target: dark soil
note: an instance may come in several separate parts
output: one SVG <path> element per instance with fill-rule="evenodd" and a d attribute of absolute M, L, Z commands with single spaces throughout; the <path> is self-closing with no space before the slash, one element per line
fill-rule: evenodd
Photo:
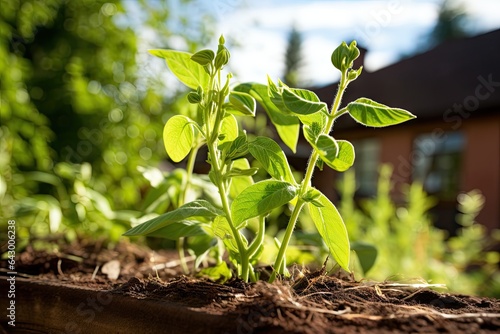
<path fill-rule="evenodd" d="M 312 272 L 295 269 L 293 278 L 270 284 L 262 281 L 257 283 L 245 283 L 234 278 L 222 285 L 205 279 L 182 275 L 175 253 L 169 252 L 160 253 L 128 243 L 121 243 L 111 250 L 99 244 L 79 244 L 75 246 L 61 248 L 57 253 L 39 252 L 29 249 L 18 255 L 16 266 L 18 276 L 41 282 L 48 282 L 62 286 L 68 285 L 109 291 L 114 295 L 137 300 L 154 301 L 198 311 L 204 314 L 221 315 L 231 333 L 421 333 L 500 333 L 500 300 L 496 299 L 453 294 L 432 290 L 424 285 L 392 282 L 357 282 L 344 275 L 326 275 L 323 270 Z M 120 266 L 118 279 L 110 279 L 110 274 L 104 274 L 101 269 L 107 262 L 118 259 Z M 128 332 L 116 329 L 115 333 L 141 333 L 141 328 L 128 328 Z M 2 326 L 9 330 L 3 318 Z M 4 299 L 6 295 L 3 291 L 0 298 Z"/>

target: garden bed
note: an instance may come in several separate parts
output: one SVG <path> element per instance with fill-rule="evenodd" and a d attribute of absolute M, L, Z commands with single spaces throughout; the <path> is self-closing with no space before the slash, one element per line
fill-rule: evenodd
<path fill-rule="evenodd" d="M 391 282 L 356 282 L 346 277 L 327 275 L 322 271 L 311 272 L 295 269 L 294 279 L 269 284 L 264 282 L 247 283 L 234 279 L 223 284 L 181 275 L 178 267 L 171 266 L 177 262 L 172 253 L 155 253 L 124 242 L 112 250 L 92 245 L 61 251 L 57 254 L 31 251 L 18 255 L 16 287 L 16 328 L 8 326 L 6 318 L 2 316 L 2 327 L 9 333 L 258 333 L 386 333 L 391 332 L 424 333 L 497 333 L 500 329 L 500 300 L 445 293 L 414 284 Z M 113 273 L 103 274 L 100 266 L 112 260 L 120 261 L 120 276 L 115 280 L 108 278 Z M 1 281 L 1 291 L 8 291 L 5 276 Z M 2 310 L 6 307 L 6 295 L 2 293 Z M 153 270 L 152 265 L 162 263 L 158 270 Z"/>

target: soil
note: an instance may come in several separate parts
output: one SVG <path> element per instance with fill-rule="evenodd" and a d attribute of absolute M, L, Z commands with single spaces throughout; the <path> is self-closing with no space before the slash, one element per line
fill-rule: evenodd
<path fill-rule="evenodd" d="M 205 279 L 183 275 L 175 252 L 158 252 L 126 242 L 117 245 L 110 250 L 101 243 L 88 243 L 80 242 L 70 246 L 60 246 L 58 252 L 36 251 L 29 247 L 17 257 L 16 268 L 19 287 L 31 297 L 25 300 L 35 306 L 37 298 L 46 304 L 48 310 L 65 295 L 67 289 L 78 287 L 77 293 L 100 291 L 115 297 L 118 307 L 112 307 L 117 314 L 127 315 L 125 324 L 123 318 L 108 316 L 108 320 L 115 323 L 106 329 L 87 332 L 124 333 L 146 333 L 151 319 L 141 319 L 140 302 L 161 321 L 168 323 L 168 314 L 174 314 L 184 326 L 190 324 L 203 326 L 190 330 L 183 327 L 165 327 L 165 333 L 348 333 L 500 333 L 500 299 L 453 294 L 431 289 L 424 284 L 412 283 L 355 281 L 347 275 L 326 273 L 324 268 L 312 272 L 294 267 L 292 278 L 270 284 L 266 282 L 246 283 L 234 278 L 222 284 Z M 34 333 L 56 332 L 40 326 L 10 327 L 3 316 L 0 320 L 5 332 Z M 113 265 L 119 264 L 118 277 L 113 278 Z M 61 317 L 70 317 L 75 309 L 70 307 Z M 1 292 L 2 308 L 5 304 L 6 292 Z M 22 309 L 23 298 L 15 301 Z M 102 269 L 105 265 L 112 268 L 103 273 Z M 47 319 L 51 317 L 47 310 Z"/>

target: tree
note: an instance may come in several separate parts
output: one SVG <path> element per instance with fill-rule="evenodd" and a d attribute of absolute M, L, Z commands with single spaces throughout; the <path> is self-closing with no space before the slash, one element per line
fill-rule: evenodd
<path fill-rule="evenodd" d="M 51 200 L 55 198 L 61 207 L 79 205 L 77 197 L 71 198 L 76 180 L 74 170 L 84 163 L 91 168 L 93 175 L 89 186 L 107 197 L 115 208 L 139 208 L 142 187 L 146 182 L 137 169 L 141 165 L 155 165 L 166 156 L 161 142 L 163 126 L 170 108 L 175 108 L 175 95 L 168 101 L 164 100 L 165 82 L 154 80 L 154 86 L 143 77 L 149 74 L 139 71 L 137 63 L 138 50 L 143 48 L 142 31 L 160 30 L 163 36 L 155 47 L 167 47 L 173 36 L 192 49 L 206 39 L 206 35 L 176 35 L 173 27 L 189 27 L 198 24 L 188 20 L 186 16 L 173 14 L 171 0 L 130 2 L 119 0 L 0 0 L 0 140 L 0 217 L 13 217 L 21 202 L 42 195 Z M 83 213 L 73 211 L 73 217 L 77 220 Z M 60 172 L 64 166 L 77 166 L 66 169 L 67 173 Z M 55 189 L 54 183 L 64 186 Z M 39 205 L 39 198 L 31 203 Z M 188 6 L 190 1 L 184 1 L 184 6 Z"/>
<path fill-rule="evenodd" d="M 299 84 L 300 78 L 300 69 L 302 65 L 303 61 L 302 56 L 302 36 L 300 32 L 293 26 L 288 35 L 288 42 L 285 55 L 285 68 L 283 77 L 286 84 L 290 86 L 295 87 Z"/>
<path fill-rule="evenodd" d="M 466 25 L 468 18 L 464 7 L 455 1 L 451 0 L 446 0 L 441 4 L 437 22 L 430 34 L 428 42 L 431 47 L 439 44 L 445 41 L 466 37 L 469 35 Z"/>

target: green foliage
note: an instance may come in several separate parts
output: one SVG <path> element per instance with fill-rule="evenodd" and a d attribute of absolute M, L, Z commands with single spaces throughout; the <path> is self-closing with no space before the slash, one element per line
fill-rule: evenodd
<path fill-rule="evenodd" d="M 233 218 L 233 222 L 237 225 L 251 218 L 267 215 L 273 209 L 282 206 L 295 198 L 297 194 L 297 189 L 291 184 L 286 182 L 273 180 L 265 180 L 254 184 L 240 193 L 234 200 L 231 206 L 231 213 Z"/>
<path fill-rule="evenodd" d="M 359 208 L 354 201 L 354 191 L 356 187 L 354 173 L 350 171 L 344 174 L 338 188 L 342 198 L 339 208 L 353 243 L 352 248 L 358 256 L 362 271 L 355 270 L 355 275 L 380 281 L 397 277 L 404 280 L 424 279 L 433 283 L 445 284 L 450 291 L 471 294 L 487 295 L 499 297 L 500 291 L 500 276 L 497 269 L 499 264 L 500 255 L 497 251 L 489 250 L 500 238 L 500 233 L 497 229 L 491 233 L 487 232 L 484 227 L 475 222 L 475 218 L 481 209 L 485 198 L 476 190 L 458 195 L 458 220 L 461 226 L 456 236 L 448 237 L 444 231 L 434 227 L 430 210 L 436 204 L 435 200 L 424 192 L 421 184 L 416 182 L 405 187 L 404 202 L 396 205 L 391 198 L 391 179 L 392 167 L 385 165 L 380 168 L 380 175 L 376 198 L 362 200 Z"/>
<path fill-rule="evenodd" d="M 257 83 L 243 83 L 245 84 L 240 84 L 234 88 L 235 91 L 239 91 L 247 93 L 250 95 L 263 107 L 277 131 L 279 136 L 285 145 L 289 147 L 295 153 L 299 136 L 300 124 L 300 120 L 296 117 L 284 113 L 276 106 L 272 100 L 273 95 L 267 93 L 269 92 L 268 86 Z"/>
<path fill-rule="evenodd" d="M 43 208 L 50 207 L 50 212 L 63 211 L 59 232 L 66 231 L 66 227 L 82 224 L 78 231 L 93 233 L 99 223 L 104 230 L 112 229 L 112 219 L 119 227 L 124 223 L 109 215 L 96 216 L 91 229 L 85 227 L 89 219 L 66 214 L 68 209 L 79 205 L 70 196 L 77 182 L 63 177 L 58 186 L 39 178 L 31 179 L 25 175 L 45 175 L 47 179 L 61 179 L 57 169 L 68 164 L 75 169 L 91 164 L 92 183 L 99 186 L 94 190 L 101 195 L 101 203 L 112 203 L 113 210 L 140 209 L 141 196 L 148 184 L 137 168 L 145 162 L 156 166 L 165 154 L 159 143 L 167 108 L 181 114 L 187 103 L 175 103 L 177 87 L 168 87 L 171 99 L 164 100 L 165 85 L 161 79 L 151 85 L 155 77 L 143 70 L 138 74 L 138 46 L 141 33 L 151 27 L 163 34 L 158 40 L 167 45 L 174 32 L 175 21 L 182 21 L 185 29 L 194 23 L 184 22 L 182 15 L 172 15 L 172 1 L 159 2 L 144 0 L 133 2 L 114 0 L 46 0 L 1 0 L 0 7 L 0 151 L 0 217 L 13 217 L 30 212 L 24 219 L 37 226 L 48 226 L 55 220 L 37 210 L 15 212 L 29 202 Z M 183 30 L 179 40 L 194 48 L 206 37 L 202 34 L 193 36 L 186 35 Z M 153 15 L 142 21 L 135 14 L 141 10 Z M 127 26 L 132 17 L 141 28 Z M 31 232 L 47 233 L 48 229 L 31 228 Z"/>
<path fill-rule="evenodd" d="M 279 145 L 272 139 L 265 137 L 258 137 L 249 143 L 248 150 L 253 157 L 260 162 L 268 174 L 277 180 L 282 180 L 294 184 L 296 183 L 286 157 Z"/>
<path fill-rule="evenodd" d="M 209 75 L 205 71 L 202 65 L 192 60 L 193 55 L 189 53 L 171 50 L 150 50 L 151 54 L 160 58 L 164 58 L 167 64 L 172 70 L 179 80 L 188 87 L 196 90 L 199 86 L 204 89 L 208 88 Z"/>
<path fill-rule="evenodd" d="M 198 107 L 197 118 L 175 115 L 166 122 L 164 133 L 165 147 L 171 159 L 177 162 L 189 155 L 187 174 L 189 180 L 192 170 L 193 157 L 201 144 L 208 147 L 209 178 L 218 190 L 221 205 L 217 208 L 205 201 L 199 200 L 185 204 L 175 209 L 132 228 L 124 235 L 160 235 L 168 228 L 167 238 L 187 237 L 205 232 L 217 239 L 217 249 L 224 246 L 237 270 L 238 276 L 246 281 L 258 278 L 253 268 L 264 251 L 265 231 L 265 218 L 276 209 L 288 204 L 293 209 L 282 240 L 274 239 L 278 249 L 270 281 L 274 280 L 278 274 L 287 274 L 285 255 L 294 229 L 302 209 L 307 207 L 318 232 L 339 266 L 349 272 L 350 246 L 346 228 L 341 216 L 332 202 L 310 184 L 317 163 L 322 162 L 335 169 L 347 170 L 354 163 L 354 150 L 351 144 L 345 141 L 337 141 L 329 135 L 337 118 L 346 113 L 371 125 L 381 126 L 395 124 L 415 117 L 408 112 L 400 109 L 393 109 L 366 99 L 361 99 L 339 111 L 340 100 L 348 84 L 359 76 L 361 70 L 352 70 L 352 62 L 360 54 L 354 41 L 349 47 L 344 43 L 335 50 L 332 56 L 333 65 L 340 69 L 342 75 L 338 91 L 331 110 L 311 91 L 289 87 L 279 80 L 277 85 L 268 78 L 268 86 L 248 82 L 230 89 L 231 73 L 222 81 L 222 69 L 229 62 L 230 54 L 221 35 L 217 51 L 203 50 L 193 54 L 170 50 L 153 50 L 152 54 L 165 59 L 168 67 L 179 80 L 192 90 L 186 98 Z M 260 136 L 253 140 L 248 139 L 246 132 L 241 131 L 234 114 L 254 117 L 256 100 L 266 110 L 282 139 L 293 151 L 296 147 L 300 123 L 304 123 L 304 134 L 312 148 L 309 164 L 301 182 L 297 183 L 293 176 L 285 155 L 278 144 L 273 139 Z M 249 152 L 261 165 L 270 177 L 255 183 L 252 177 L 258 170 L 251 167 L 245 157 Z M 253 239 L 248 238 L 249 226 L 255 223 Z M 217 267 L 226 270 L 218 251 L 219 257 Z M 220 278 L 218 268 L 208 274 Z M 211 251 L 206 248 L 203 254 Z"/>
<path fill-rule="evenodd" d="M 349 264 L 349 255 L 350 249 L 347 231 L 342 218 L 333 203 L 324 195 L 315 190 L 318 194 L 318 195 L 313 202 L 308 203 L 308 208 L 312 219 L 315 224 L 318 231 L 322 238 L 325 242 L 337 263 L 343 268 L 348 268 Z"/>
<path fill-rule="evenodd" d="M 194 129 L 190 119 L 188 117 L 181 115 L 176 115 L 169 119 L 164 128 L 163 135 L 164 144 L 168 155 L 175 162 L 179 162 L 185 158 L 188 155 L 192 148 L 195 134 L 194 133 Z"/>
<path fill-rule="evenodd" d="M 124 235 L 129 236 L 150 234 L 158 230 L 189 218 L 214 218 L 222 213 L 221 211 L 214 207 L 208 202 L 203 200 L 198 200 L 185 204 L 174 210 L 170 211 L 151 220 L 146 224 L 142 224 L 135 227 L 126 232 Z M 164 237 L 169 237 L 166 233 Z"/>
<path fill-rule="evenodd" d="M 390 108 L 382 104 L 378 103 L 366 98 L 360 98 L 355 101 L 348 104 L 346 108 L 354 119 L 358 122 L 366 126 L 381 127 L 398 124 L 406 121 L 410 118 L 415 118 L 415 116 L 411 115 L 405 110 L 397 108 Z"/>
<path fill-rule="evenodd" d="M 342 72 L 346 71 L 352 68 L 354 60 L 358 58 L 360 53 L 355 41 L 354 41 L 348 46 L 344 41 L 340 46 L 336 48 L 332 54 L 331 59 L 332 64 L 339 70 Z"/>
<path fill-rule="evenodd" d="M 138 212 L 127 210 L 116 210 L 111 202 L 100 193 L 106 188 L 93 175 L 91 165 L 87 163 L 79 165 L 64 163 L 58 163 L 54 169 L 54 173 L 36 171 L 23 174 L 23 183 L 35 183 L 43 185 L 51 190 L 49 194 L 37 194 L 22 198 L 15 203 L 13 208 L 19 223 L 17 230 L 18 236 L 23 242 L 22 247 L 32 238 L 42 237 L 48 235 L 64 235 L 67 241 L 71 241 L 79 235 L 106 235 L 109 242 L 116 242 L 123 232 L 128 228 L 130 220 L 137 216 Z"/>

